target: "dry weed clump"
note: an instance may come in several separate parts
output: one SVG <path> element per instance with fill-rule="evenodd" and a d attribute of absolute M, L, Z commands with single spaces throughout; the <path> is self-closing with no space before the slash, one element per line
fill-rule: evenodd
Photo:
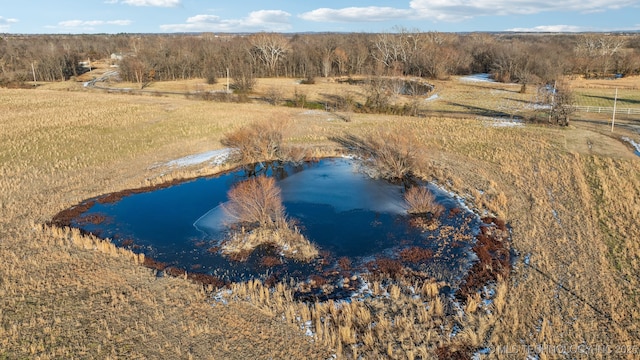
<path fill-rule="evenodd" d="M 351 270 L 352 266 L 352 260 L 347 257 L 341 257 L 338 261 L 337 263 L 341 270 L 346 272 Z"/>
<path fill-rule="evenodd" d="M 413 133 L 407 132 L 399 128 L 385 129 L 375 128 L 369 133 L 363 136 L 351 134 L 332 138 L 332 140 L 341 145 L 349 151 L 354 153 L 373 168 L 378 177 L 395 181 L 400 181 L 413 175 L 420 170 L 423 171 L 426 167 L 426 152 L 419 140 Z"/>
<path fill-rule="evenodd" d="M 414 227 L 427 231 L 432 231 L 438 228 L 440 223 L 439 218 L 446 208 L 436 202 L 434 195 L 425 187 L 419 186 L 412 186 L 405 191 L 404 198 L 408 214 L 409 212 L 410 218 L 409 223 Z"/>
<path fill-rule="evenodd" d="M 379 278 L 388 278 L 397 279 L 401 277 L 404 273 L 404 267 L 402 263 L 398 260 L 394 259 L 381 257 L 367 263 L 366 266 L 369 271 L 374 275 Z"/>
<path fill-rule="evenodd" d="M 261 258 L 260 262 L 261 266 L 268 267 L 272 267 L 277 266 L 282 264 L 282 262 L 279 257 L 271 256 L 265 256 Z"/>
<path fill-rule="evenodd" d="M 413 247 L 407 248 L 400 251 L 399 256 L 404 262 L 411 263 L 415 264 L 424 262 L 429 260 L 433 258 L 434 254 L 433 250 L 415 246 Z"/>
<path fill-rule="evenodd" d="M 464 283 L 459 290 L 457 294 L 459 298 L 464 299 L 474 296 L 484 287 L 488 284 L 497 284 L 499 279 L 508 280 L 511 270 L 511 258 L 510 247 L 507 241 L 509 236 L 507 230 L 504 220 L 485 217 L 483 220 L 487 223 L 492 223 L 496 226 L 482 226 L 480 234 L 476 237 L 477 241 L 473 249 L 479 260 L 472 267 Z"/>
<path fill-rule="evenodd" d="M 241 259 L 257 247 L 265 244 L 276 246 L 285 256 L 300 260 L 310 260 L 318 256 L 318 252 L 315 246 L 309 242 L 291 222 L 286 219 L 285 210 L 282 202 L 280 190 L 274 178 L 263 176 L 257 176 L 244 181 L 233 187 L 228 193 L 229 201 L 225 204 L 224 209 L 235 221 L 235 227 L 241 227 L 241 231 L 233 231 L 229 239 L 224 242 L 221 248 L 222 252 Z"/>
<path fill-rule="evenodd" d="M 284 134 L 288 126 L 288 121 L 285 117 L 274 118 L 274 119 L 258 121 L 253 124 L 242 127 L 226 134 L 220 141 L 223 145 L 234 149 L 235 160 L 242 163 L 254 163 L 262 161 L 271 161 L 283 158 L 284 150 Z"/>
<path fill-rule="evenodd" d="M 444 210 L 444 207 L 436 202 L 435 197 L 426 187 L 418 186 L 412 186 L 404 193 L 404 199 L 407 205 L 407 212 L 412 215 L 429 214 L 434 217 L 439 217 Z"/>
<path fill-rule="evenodd" d="M 236 259 L 242 260 L 257 247 L 264 245 L 275 246 L 284 256 L 301 261 L 310 261 L 318 256 L 318 250 L 298 229 L 293 227 L 287 222 L 282 222 L 270 228 L 265 228 L 259 227 L 249 231 L 243 229 L 239 231 L 235 231 L 231 233 L 230 238 L 226 239 L 221 246 L 221 251 L 226 254 L 231 255 L 236 254 Z"/>

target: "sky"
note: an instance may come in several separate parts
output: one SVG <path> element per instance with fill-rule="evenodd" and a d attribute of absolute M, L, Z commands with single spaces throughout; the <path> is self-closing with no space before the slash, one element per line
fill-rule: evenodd
<path fill-rule="evenodd" d="M 0 0 L 0 33 L 26 34 L 161 33 L 194 32 L 234 33 L 239 32 L 276 32 L 287 33 L 310 32 L 392 32 L 402 29 L 413 31 L 462 32 L 489 31 L 576 32 L 594 31 L 599 32 L 640 30 L 640 0 L 440 0 L 359 0 L 326 0 L 322 1 L 288 0 L 84 0 Z"/>

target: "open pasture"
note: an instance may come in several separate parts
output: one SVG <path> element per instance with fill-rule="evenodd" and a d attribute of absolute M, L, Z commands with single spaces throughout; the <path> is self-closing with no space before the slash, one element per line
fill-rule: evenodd
<path fill-rule="evenodd" d="M 12 90 L 0 89 L 0 259 L 0 358 L 49 358 L 72 357 L 111 358 L 328 358 L 335 353 L 338 357 L 443 358 L 485 350 L 490 358 L 512 358 L 505 348 L 525 358 L 526 346 L 605 346 L 618 353 L 593 352 L 591 358 L 635 358 L 640 342 L 638 289 L 640 285 L 640 158 L 618 137 L 624 135 L 640 142 L 639 134 L 623 127 L 608 135 L 606 119 L 572 123 L 567 129 L 538 125 L 498 127 L 477 119 L 488 111 L 508 111 L 534 94 L 519 94 L 520 86 L 468 83 L 454 79 L 435 83 L 438 99 L 427 102 L 434 115 L 422 118 L 353 113 L 347 123 L 332 113 L 254 103 L 222 103 L 193 100 L 178 96 L 142 96 L 104 93 L 97 91 Z M 312 305 L 291 301 L 290 292 L 281 286 L 272 291 L 257 283 L 236 285 L 213 300 L 210 288 L 181 277 L 156 277 L 153 271 L 140 265 L 143 259 L 101 240 L 66 229 L 44 226 L 59 211 L 101 194 L 215 173 L 220 166 L 167 167 L 167 161 L 224 147 L 219 142 L 227 132 L 260 119 L 289 118 L 291 125 L 284 141 L 306 146 L 317 157 L 339 153 L 338 146 L 328 139 L 345 134 L 366 134 L 376 127 L 414 133 L 428 150 L 429 161 L 421 173 L 464 199 L 475 210 L 505 219 L 511 230 L 512 246 L 518 253 L 511 276 L 497 284 L 494 301 L 483 305 L 468 299 L 462 314 L 444 307 L 430 285 L 420 290 L 424 303 L 393 286 L 379 283 L 374 291 L 388 296 L 350 305 Z M 350 91 L 354 85 L 301 85 L 290 79 L 275 79 L 273 84 L 259 80 L 258 90 L 282 86 L 286 95 L 303 88 L 310 98 Z M 565 354 L 547 352 L 539 358 L 563 358 Z"/>

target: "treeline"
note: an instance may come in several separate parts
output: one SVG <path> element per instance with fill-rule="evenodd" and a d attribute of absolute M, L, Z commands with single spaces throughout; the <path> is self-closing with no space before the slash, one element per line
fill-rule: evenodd
<path fill-rule="evenodd" d="M 109 57 L 113 49 L 122 45 L 117 36 L 100 36 L 80 35 L 76 36 L 46 35 L 21 36 L 5 35 L 0 35 L 0 85 L 36 80 L 37 81 L 58 81 L 67 80 L 87 70 L 80 63 L 91 58 L 95 59 Z"/>
<path fill-rule="evenodd" d="M 248 35 L 183 34 L 159 35 L 122 34 L 110 35 L 7 35 L 0 37 L 0 85 L 30 81 L 56 81 L 67 80 L 87 70 L 80 62 L 109 58 L 113 54 L 122 55 L 117 62 L 122 80 L 140 82 L 202 78 L 212 83 L 229 71 L 236 83 L 250 86 L 254 77 L 293 77 L 311 79 L 318 77 L 343 76 L 400 75 L 444 79 L 451 75 L 460 75 L 472 73 L 491 73 L 499 81 L 524 83 L 543 83 L 551 81 L 562 75 L 578 74 L 590 77 L 607 77 L 613 74 L 632 75 L 640 73 L 640 35 L 604 34 L 499 34 L 477 33 L 463 34 L 411 31 L 400 28 L 393 32 L 376 34 L 362 33 L 340 34 L 294 34 L 260 33 Z"/>

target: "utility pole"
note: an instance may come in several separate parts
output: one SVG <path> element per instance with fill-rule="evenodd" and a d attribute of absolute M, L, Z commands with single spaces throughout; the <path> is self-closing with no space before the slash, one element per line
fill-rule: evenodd
<path fill-rule="evenodd" d="M 34 83 L 37 82 L 36 77 L 34 66 L 33 62 L 32 61 L 31 66 L 32 70 L 33 78 Z"/>
<path fill-rule="evenodd" d="M 617 100 L 618 92 L 618 88 L 616 88 L 615 92 L 613 109 L 612 120 L 611 128 L 611 132 L 613 132 L 614 128 L 615 117 L 616 111 Z"/>
<path fill-rule="evenodd" d="M 557 79 L 555 82 L 554 80 L 554 85 L 553 89 L 551 93 L 551 100 L 550 104 L 549 117 L 548 122 L 551 123 L 552 111 L 553 113 L 554 107 L 555 96 L 557 84 Z"/>

